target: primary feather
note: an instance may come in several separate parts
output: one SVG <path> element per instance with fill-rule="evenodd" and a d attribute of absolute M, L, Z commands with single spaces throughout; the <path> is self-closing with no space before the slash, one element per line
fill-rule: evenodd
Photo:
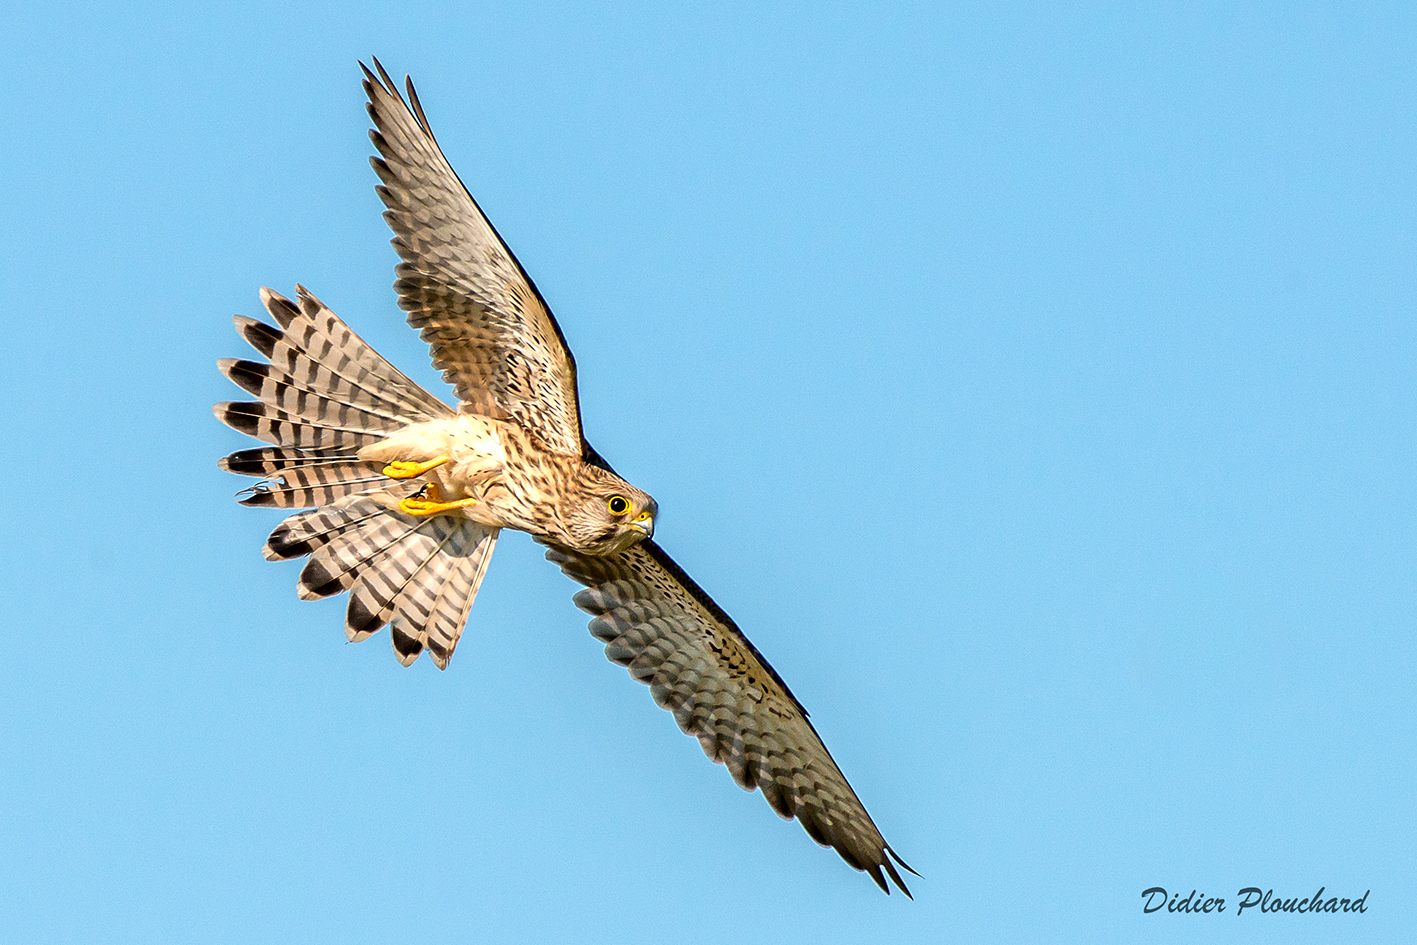
<path fill-rule="evenodd" d="M 867 871 L 881 888 L 889 893 L 888 879 L 910 896 L 895 864 L 913 872 L 887 844 L 813 728 L 804 709 L 779 676 L 735 624 L 653 541 L 647 540 L 613 556 L 594 557 L 552 547 L 546 557 L 587 588 L 574 595 L 577 606 L 593 615 L 589 630 L 605 644 L 607 658 L 627 667 L 632 677 L 648 685 L 654 702 L 671 712 L 682 731 L 697 738 L 708 757 L 726 766 L 740 787 L 760 790 L 772 808 L 784 818 L 796 818 L 814 841 L 832 847 L 854 868 Z"/>

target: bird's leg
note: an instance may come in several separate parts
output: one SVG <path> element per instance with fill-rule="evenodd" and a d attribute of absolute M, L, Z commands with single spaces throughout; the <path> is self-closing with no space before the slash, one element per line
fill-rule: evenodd
<path fill-rule="evenodd" d="M 399 461 L 390 462 L 383 468 L 382 473 L 391 478 L 403 480 L 415 478 L 450 461 L 450 456 L 443 454 L 425 462 Z"/>
<path fill-rule="evenodd" d="M 473 498 L 466 498 L 449 502 L 442 501 L 439 488 L 436 483 L 429 482 L 421 498 L 416 496 L 402 499 L 398 505 L 399 510 L 410 515 L 424 517 L 474 505 L 478 501 Z"/>

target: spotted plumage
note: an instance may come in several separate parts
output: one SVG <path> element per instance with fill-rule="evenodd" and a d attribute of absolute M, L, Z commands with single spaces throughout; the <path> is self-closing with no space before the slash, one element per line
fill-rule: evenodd
<path fill-rule="evenodd" d="M 890 892 L 890 881 L 908 894 L 896 865 L 908 869 L 882 837 L 784 682 L 729 618 L 652 540 L 658 507 L 653 498 L 619 477 L 582 436 L 575 362 L 545 301 L 441 154 L 410 81 L 407 102 L 378 63 L 364 74 L 380 193 L 401 261 L 396 268 L 398 299 L 457 395 L 456 411 L 396 370 L 302 286 L 294 301 L 262 289 L 262 301 L 275 324 L 237 317 L 236 330 L 266 361 L 223 359 L 218 367 L 256 401 L 217 404 L 217 417 L 269 445 L 227 455 L 221 467 L 260 480 L 240 498 L 244 504 L 309 509 L 289 517 L 271 534 L 262 552 L 271 560 L 307 558 L 297 588 L 305 600 L 347 593 L 346 636 L 361 641 L 387 625 L 398 661 L 408 666 L 424 651 L 446 669 L 503 527 L 527 532 L 548 547 L 547 557 L 586 589 L 574 596 L 610 659 L 623 665 L 744 789 L 758 789 L 781 816 L 798 819 L 809 835 Z"/>

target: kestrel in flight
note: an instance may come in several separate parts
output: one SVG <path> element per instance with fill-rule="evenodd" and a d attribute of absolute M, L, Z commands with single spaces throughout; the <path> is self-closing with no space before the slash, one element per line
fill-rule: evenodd
<path fill-rule="evenodd" d="M 744 789 L 758 788 L 781 817 L 798 819 L 809 835 L 890 892 L 886 876 L 909 895 L 895 864 L 910 870 L 884 840 L 785 683 L 726 614 L 652 540 L 658 508 L 653 498 L 618 476 L 582 435 L 574 359 L 544 299 L 442 155 L 410 80 L 407 102 L 376 59 L 377 74 L 362 66 L 377 157 L 371 158 L 400 261 L 395 285 L 400 303 L 458 398 L 454 410 L 393 367 L 302 286 L 294 302 L 266 289 L 261 298 L 275 325 L 237 316 L 236 329 L 267 361 L 223 359 L 219 368 L 258 402 L 217 404 L 215 414 L 230 426 L 272 445 L 225 456 L 221 468 L 262 479 L 240 499 L 245 505 L 310 509 L 287 518 L 273 531 L 262 552 L 271 561 L 308 556 L 297 589 L 304 600 L 350 592 L 345 629 L 350 641 L 362 640 L 388 624 L 396 657 L 408 666 L 425 650 L 444 669 L 454 651 L 501 529 L 524 530 L 549 548 L 546 557 L 586 588 L 573 597 L 611 660 L 623 665 Z"/>

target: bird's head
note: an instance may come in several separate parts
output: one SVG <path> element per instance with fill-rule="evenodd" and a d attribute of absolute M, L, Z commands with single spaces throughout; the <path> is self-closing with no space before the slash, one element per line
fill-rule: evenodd
<path fill-rule="evenodd" d="M 613 473 L 587 465 L 574 507 L 574 514 L 564 523 L 576 550 L 593 555 L 605 555 L 617 553 L 644 539 L 652 536 L 658 508 L 653 498 Z"/>

